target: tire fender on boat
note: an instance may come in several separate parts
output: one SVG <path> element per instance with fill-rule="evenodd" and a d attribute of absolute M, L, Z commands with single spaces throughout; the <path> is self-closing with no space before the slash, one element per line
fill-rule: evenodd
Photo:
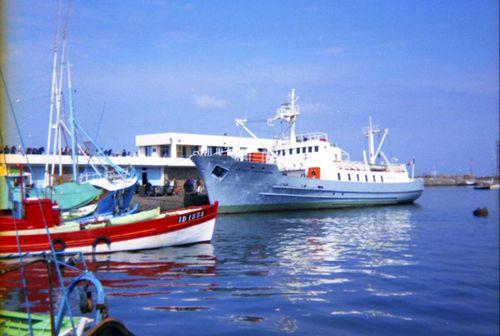
<path fill-rule="evenodd" d="M 93 243 L 92 246 L 93 251 L 95 252 L 98 244 L 103 243 L 105 243 L 108 247 L 108 249 L 110 249 L 111 241 L 108 237 L 104 236 L 100 236 L 96 238 Z"/>
<path fill-rule="evenodd" d="M 63 239 L 59 238 L 56 238 L 52 240 L 52 244 L 56 252 L 63 252 L 66 248 L 66 244 Z"/>

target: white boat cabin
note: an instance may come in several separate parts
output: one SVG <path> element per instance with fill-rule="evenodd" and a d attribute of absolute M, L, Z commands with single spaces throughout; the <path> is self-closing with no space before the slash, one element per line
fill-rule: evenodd
<path fill-rule="evenodd" d="M 311 133 L 296 135 L 294 131 L 296 119 L 299 114 L 294 90 L 291 91 L 289 103 L 284 104 L 277 110 L 277 116 L 270 120 L 282 119 L 291 122 L 290 137 L 277 141 L 275 145 L 259 152 L 233 153 L 241 160 L 246 160 L 258 163 L 273 163 L 277 165 L 280 171 L 289 176 L 298 176 L 310 178 L 348 182 L 375 183 L 396 183 L 409 182 L 413 180 L 413 171 L 410 177 L 405 165 L 390 162 L 381 149 L 388 132 L 387 128 L 383 133 L 382 137 L 375 150 L 374 134 L 382 133 L 379 128 L 372 125 L 370 117 L 370 125 L 363 130 L 368 142 L 368 150 L 363 152 L 364 162 L 351 161 L 348 153 L 334 144 L 329 143 L 327 133 Z M 245 120 L 237 119 L 236 124 L 244 128 L 250 135 L 255 136 L 245 125 Z"/>

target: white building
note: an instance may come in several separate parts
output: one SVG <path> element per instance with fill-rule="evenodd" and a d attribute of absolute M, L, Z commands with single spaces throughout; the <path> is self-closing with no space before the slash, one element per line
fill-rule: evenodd
<path fill-rule="evenodd" d="M 259 151 L 274 146 L 277 140 L 269 139 L 256 139 L 245 137 L 222 136 L 181 133 L 168 133 L 137 135 L 135 139 L 138 154 L 134 156 L 113 156 L 109 158 L 116 164 L 123 167 L 133 166 L 139 174 L 139 183 L 149 182 L 154 185 L 164 185 L 167 179 L 184 179 L 190 177 L 199 177 L 195 167 L 189 157 L 195 152 L 211 154 L 220 153 L 238 148 L 250 151 Z M 59 157 L 43 155 L 0 154 L 0 163 L 5 157 L 8 168 L 14 168 L 19 163 L 27 170 L 31 169 L 32 182 L 42 187 L 44 182 L 45 163 L 60 162 L 63 169 L 63 174 L 67 179 L 70 174 L 72 164 L 70 154 Z M 80 172 L 90 168 L 90 163 L 95 163 L 96 158 L 89 159 L 79 155 L 77 160 Z"/>

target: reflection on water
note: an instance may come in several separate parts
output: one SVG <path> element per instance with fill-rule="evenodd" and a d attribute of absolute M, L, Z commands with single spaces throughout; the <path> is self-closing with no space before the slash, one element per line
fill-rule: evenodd
<path fill-rule="evenodd" d="M 315 305 L 315 312 L 320 308 L 329 309 L 328 314 L 335 314 L 335 296 L 362 292 L 364 296 L 381 297 L 412 296 L 410 290 L 386 289 L 378 284 L 386 279 L 405 281 L 400 268 L 416 264 L 411 251 L 412 212 L 419 211 L 419 205 L 348 210 L 333 212 L 296 212 L 269 214 L 235 215 L 221 217 L 219 223 L 221 230 L 217 232 L 218 276 L 244 275 L 252 278 L 247 286 L 234 286 L 232 281 L 220 281 L 212 290 L 222 292 L 242 300 L 267 299 L 279 302 L 278 306 Z M 270 304 L 268 309 L 262 309 L 263 315 L 257 315 L 259 323 L 267 323 L 272 330 L 287 331 L 296 329 L 295 312 L 288 314 L 284 308 L 273 309 Z M 235 318 L 236 321 L 246 321 L 246 314 Z M 373 310 L 367 311 L 366 315 L 373 315 Z M 407 318 L 393 314 L 397 318 Z M 304 311 L 305 316 L 312 314 Z"/>
<path fill-rule="evenodd" d="M 497 288 L 499 278 L 486 277 L 478 278 L 472 269 L 498 270 L 498 260 L 489 252 L 480 258 L 470 257 L 477 251 L 498 251 L 498 246 L 490 230 L 498 227 L 486 221 L 479 226 L 468 223 L 472 217 L 461 214 L 460 196 L 448 208 L 434 208 L 441 196 L 430 192 L 422 198 L 421 205 L 392 206 L 316 212 L 312 211 L 262 214 L 227 215 L 219 217 L 213 243 L 132 253 L 119 253 L 88 258 L 89 267 L 104 284 L 112 315 L 122 319 L 137 335 L 178 334 L 268 334 L 272 333 L 331 334 L 333 330 L 341 334 L 385 333 L 392 334 L 423 334 L 438 330 L 446 334 L 458 330 L 456 326 L 466 322 L 474 325 L 474 314 L 454 301 L 458 294 L 482 313 L 481 325 L 495 325 L 494 316 L 498 316 L 498 305 L 482 292 L 467 296 L 463 286 L 473 288 L 465 275 L 474 274 L 473 286 L 479 281 L 486 288 Z M 0 285 L 6 304 L 17 308 L 21 307 L 22 293 L 18 279 Z M 41 297 L 47 291 L 42 278 L 29 281 L 38 284 L 31 290 L 38 293 L 39 309 L 46 303 Z M 482 238 L 469 242 L 468 236 L 478 235 Z M 493 297 L 498 299 L 498 290 L 492 289 Z M 468 251 L 462 255 L 456 253 L 461 250 Z M 493 207 L 493 217 L 499 210 Z M 37 272 L 32 272 L 34 277 L 41 277 Z"/>

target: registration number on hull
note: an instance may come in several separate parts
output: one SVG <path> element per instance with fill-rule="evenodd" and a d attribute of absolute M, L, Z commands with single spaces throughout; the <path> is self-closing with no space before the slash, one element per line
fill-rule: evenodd
<path fill-rule="evenodd" d="M 180 216 L 178 219 L 178 223 L 183 223 L 197 219 L 198 219 L 204 216 L 204 211 L 198 211 L 198 212 L 187 215 Z"/>

